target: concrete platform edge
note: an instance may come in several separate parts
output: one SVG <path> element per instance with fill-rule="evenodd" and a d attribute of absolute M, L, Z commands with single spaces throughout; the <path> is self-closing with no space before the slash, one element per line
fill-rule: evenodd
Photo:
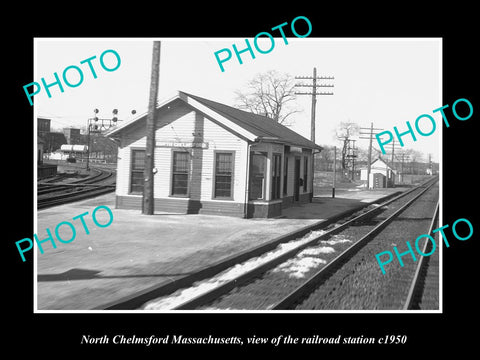
<path fill-rule="evenodd" d="M 360 210 L 373 204 L 385 201 L 394 196 L 398 195 L 398 191 L 373 201 L 364 203 L 356 207 L 340 213 L 329 218 L 304 227 L 273 239 L 256 247 L 220 260 L 213 264 L 200 269 L 194 273 L 182 277 L 174 280 L 166 284 L 154 285 L 142 291 L 102 305 L 94 307 L 92 310 L 132 310 L 137 309 L 147 302 L 154 298 L 168 295 L 181 288 L 187 287 L 198 281 L 211 277 L 220 272 L 225 270 L 238 263 L 260 255 L 265 252 L 272 250 L 282 243 L 290 241 L 303 236 L 311 231 L 320 230 Z"/>

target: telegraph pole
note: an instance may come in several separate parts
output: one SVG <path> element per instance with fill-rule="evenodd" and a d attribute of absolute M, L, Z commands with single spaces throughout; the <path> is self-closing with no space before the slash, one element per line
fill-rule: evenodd
<path fill-rule="evenodd" d="M 317 77 L 316 69 L 314 66 L 313 71 L 313 76 L 296 76 L 295 79 L 299 79 L 312 80 L 312 84 L 302 84 L 304 83 L 295 84 L 296 87 L 309 87 L 312 89 L 311 92 L 295 92 L 296 95 L 311 95 L 312 99 L 311 116 L 311 138 L 312 142 L 315 142 L 315 129 L 316 95 L 333 95 L 333 92 L 317 92 L 317 87 L 334 87 L 334 84 L 317 84 L 317 79 L 324 80 L 332 80 L 335 78 L 332 76 L 323 76 Z"/>
<path fill-rule="evenodd" d="M 409 159 L 409 155 L 405 152 L 404 151 L 399 154 L 400 155 L 395 155 L 396 158 L 401 157 L 401 167 L 399 179 L 399 183 L 404 183 L 404 166 L 405 158 Z"/>
<path fill-rule="evenodd" d="M 373 126 L 373 122 L 371 122 L 371 124 L 370 128 L 360 128 L 360 139 L 369 139 L 369 149 L 368 156 L 367 177 L 367 189 L 369 189 L 370 185 L 371 161 L 372 163 L 372 143 L 374 134 L 374 130 L 377 131 L 382 130 L 384 129 L 374 128 Z M 366 130 L 369 130 L 369 133 L 365 133 Z M 362 134 L 362 130 L 364 131 Z M 368 135 L 368 137 L 364 136 Z"/>
<path fill-rule="evenodd" d="M 393 164 L 394 158 L 395 142 L 395 138 L 394 138 L 391 144 L 386 145 L 385 148 L 387 153 L 385 159 L 386 164 L 392 168 L 391 174 L 392 180 L 393 178 L 393 172 L 394 162 Z M 390 150 L 392 151 L 391 155 L 390 166 L 388 163 L 388 153 Z M 386 181 L 386 186 L 388 189 L 388 170 L 387 168 L 386 173 L 387 174 Z"/>
<path fill-rule="evenodd" d="M 148 215 L 154 215 L 154 183 L 153 179 L 155 139 L 155 116 L 157 100 L 159 81 L 160 54 L 161 42 L 159 41 L 154 41 L 153 45 L 152 62 L 151 79 L 148 112 L 146 122 L 146 148 L 145 157 L 144 180 L 143 198 L 142 207 L 142 213 Z"/>
<path fill-rule="evenodd" d="M 348 143 L 347 152 L 345 156 L 347 160 L 348 168 L 351 164 L 352 177 L 352 181 L 354 181 L 355 165 L 355 159 L 357 156 L 355 153 L 355 141 L 357 140 L 350 140 L 349 138 Z"/>
<path fill-rule="evenodd" d="M 391 163 L 392 168 L 391 172 L 392 184 L 392 188 L 394 185 L 394 172 L 393 172 L 395 165 L 394 167 L 394 162 L 395 144 L 395 137 L 393 140 L 392 146 Z"/>
<path fill-rule="evenodd" d="M 429 158 L 428 167 L 430 170 L 430 175 L 433 175 L 433 169 L 432 158 L 432 154 L 430 153 L 428 154 Z"/>
<path fill-rule="evenodd" d="M 323 76 L 317 77 L 317 72 L 315 66 L 313 69 L 313 76 L 295 76 L 295 79 L 299 79 L 312 80 L 312 84 L 302 84 L 304 83 L 295 84 L 296 87 L 307 87 L 311 88 L 311 92 L 295 92 L 296 95 L 311 95 L 312 99 L 311 112 L 311 141 L 315 144 L 315 131 L 316 109 L 316 95 L 333 95 L 333 92 L 317 92 L 317 87 L 335 87 L 331 84 L 317 84 L 317 79 L 324 80 L 332 80 L 335 78 L 332 76 Z M 314 153 L 312 149 L 311 172 L 311 184 L 312 198 L 313 196 L 314 170 Z"/>
<path fill-rule="evenodd" d="M 333 177 L 332 194 L 332 198 L 335 198 L 335 194 L 336 178 L 336 156 L 337 158 L 336 151 L 336 146 L 334 146 L 334 153 L 333 170 Z"/>

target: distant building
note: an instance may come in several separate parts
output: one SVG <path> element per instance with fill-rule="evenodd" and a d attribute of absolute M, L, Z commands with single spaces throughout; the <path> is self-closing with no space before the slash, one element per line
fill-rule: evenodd
<path fill-rule="evenodd" d="M 43 118 L 37 118 L 37 135 L 45 137 L 44 136 L 49 133 L 50 133 L 50 131 L 51 119 Z"/>
<path fill-rule="evenodd" d="M 43 163 L 43 158 L 44 148 L 45 142 L 41 136 L 37 136 L 37 165 L 42 165 Z"/>
<path fill-rule="evenodd" d="M 64 128 L 63 131 L 65 137 L 68 145 L 76 145 L 81 143 L 81 140 L 80 129 L 74 128 Z"/>
<path fill-rule="evenodd" d="M 66 144 L 67 140 L 64 134 L 62 133 L 51 132 L 51 119 L 37 117 L 37 137 L 41 138 L 43 142 L 43 152 L 50 153 L 60 149 L 61 145 Z"/>
<path fill-rule="evenodd" d="M 55 136 L 52 137 L 52 133 L 50 131 L 50 126 L 51 120 L 44 118 L 37 118 L 37 144 L 36 148 L 37 152 L 36 156 L 37 158 L 37 178 L 38 180 L 50 177 L 55 176 L 57 172 L 57 166 L 50 164 L 44 164 L 43 162 L 44 152 L 49 152 L 49 148 L 53 142 L 55 144 Z"/>
<path fill-rule="evenodd" d="M 62 147 L 60 146 L 67 143 L 67 141 L 65 136 L 63 133 L 51 132 L 44 136 L 44 138 L 46 142 L 46 145 L 43 151 L 50 153 L 58 150 Z"/>
<path fill-rule="evenodd" d="M 154 205 L 156 211 L 211 214 L 245 217 L 273 217 L 281 215 L 282 208 L 292 204 L 310 202 L 313 194 L 311 165 L 313 151 L 320 152 L 322 148 L 295 132 L 269 118 L 244 111 L 216 102 L 179 91 L 176 96 L 159 104 L 156 111 L 156 120 L 154 165 L 157 171 L 154 175 Z M 146 114 L 106 133 L 108 137 L 116 139 L 119 143 L 116 188 L 116 208 L 141 209 L 146 151 Z"/>
<path fill-rule="evenodd" d="M 371 163 L 370 180 L 369 182 L 370 188 L 378 187 L 382 188 L 387 187 L 393 187 L 395 183 L 395 176 L 397 171 L 393 169 L 387 164 L 382 159 L 378 158 Z M 368 168 L 361 168 L 361 180 L 367 181 Z"/>

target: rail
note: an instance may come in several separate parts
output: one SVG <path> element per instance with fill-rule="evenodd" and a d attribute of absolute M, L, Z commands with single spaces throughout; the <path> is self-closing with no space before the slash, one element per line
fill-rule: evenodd
<path fill-rule="evenodd" d="M 421 287 L 420 283 L 421 275 L 420 275 L 425 266 L 426 261 L 425 261 L 423 256 L 421 256 L 416 268 L 415 274 L 411 284 L 403 310 L 411 310 L 416 302 L 415 298 L 416 299 L 419 294 Z M 437 203 L 433 217 L 431 223 L 429 227 L 428 234 L 432 234 L 435 224 L 438 219 L 439 211 L 439 203 Z M 422 249 L 422 254 L 427 254 L 431 249 L 431 242 L 425 239 Z"/>
<path fill-rule="evenodd" d="M 115 190 L 115 184 L 111 182 L 106 184 L 101 182 L 111 180 L 114 172 L 95 168 L 96 174 L 85 179 L 81 179 L 67 184 L 59 184 L 51 183 L 37 190 L 37 209 L 43 209 L 93 197 L 108 193 Z"/>
<path fill-rule="evenodd" d="M 355 223 L 373 216 L 384 207 L 398 200 L 423 187 L 419 194 L 418 194 L 404 206 L 386 221 L 383 222 L 379 225 L 360 241 L 355 243 L 350 250 L 346 251 L 339 256 L 335 263 L 327 267 L 330 269 L 343 258 L 352 252 L 370 237 L 388 224 L 396 216 L 432 186 L 436 183 L 437 179 L 435 178 L 397 196 L 364 213 L 353 218 L 329 231 L 325 232 L 319 236 L 304 242 L 290 250 L 284 252 L 270 260 L 263 263 L 231 279 L 214 286 L 204 285 L 207 289 L 199 295 L 192 297 L 173 306 L 171 309 L 176 310 L 181 310 L 194 309 L 210 302 L 220 296 L 243 284 L 249 280 L 256 277 L 292 257 L 304 249 L 316 243 L 321 239 L 332 235 Z M 289 297 L 284 299 L 272 307 L 272 309 L 280 309 L 289 303 L 295 298 L 296 294 L 291 294 Z M 297 295 L 302 291 L 297 288 Z M 305 287 L 312 286 L 306 283 Z"/>

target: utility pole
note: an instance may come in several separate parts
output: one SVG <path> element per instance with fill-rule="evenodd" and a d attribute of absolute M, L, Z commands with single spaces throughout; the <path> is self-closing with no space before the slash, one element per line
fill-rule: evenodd
<path fill-rule="evenodd" d="M 401 166 L 399 179 L 399 183 L 403 183 L 404 179 L 403 178 L 404 175 L 403 174 L 404 171 L 403 170 L 404 161 L 405 157 L 405 153 L 402 153 L 401 156 Z"/>
<path fill-rule="evenodd" d="M 334 152 L 333 169 L 333 179 L 332 194 L 332 198 L 335 198 L 335 194 L 336 178 L 336 156 L 337 158 L 336 151 L 336 146 L 334 146 Z"/>
<path fill-rule="evenodd" d="M 146 148 L 145 157 L 144 180 L 143 198 L 142 207 L 142 213 L 148 215 L 154 215 L 154 182 L 153 178 L 154 174 L 154 160 L 155 138 L 155 117 L 158 91 L 159 79 L 160 56 L 161 42 L 159 41 L 153 41 L 152 65 L 148 112 L 146 122 Z"/>
<path fill-rule="evenodd" d="M 399 154 L 400 155 L 395 155 L 396 158 L 400 157 L 401 159 L 401 167 L 399 177 L 399 183 L 404 183 L 404 163 L 406 158 L 409 159 L 409 154 L 404 151 Z"/>
<path fill-rule="evenodd" d="M 348 145 L 346 157 L 347 159 L 348 166 L 349 168 L 351 164 L 351 168 L 352 174 L 351 173 L 352 178 L 352 181 L 354 181 L 355 167 L 355 159 L 357 156 L 355 152 L 355 141 L 357 140 L 353 140 L 349 139 L 348 141 Z"/>
<path fill-rule="evenodd" d="M 385 148 L 386 152 L 385 163 L 392 168 L 391 175 L 392 179 L 393 177 L 393 172 L 394 162 L 393 164 L 394 159 L 395 139 L 396 138 L 394 138 L 391 144 L 386 145 Z M 390 166 L 388 163 L 390 162 L 386 159 L 388 159 L 388 153 L 391 149 L 392 152 L 391 155 Z M 386 188 L 388 188 L 388 169 L 386 169 L 386 175 L 387 173 L 386 180 Z"/>
<path fill-rule="evenodd" d="M 374 128 L 373 126 L 373 122 L 371 122 L 371 124 L 370 128 L 360 128 L 360 139 L 369 139 L 368 163 L 367 166 L 367 189 L 371 188 L 370 187 L 370 175 L 371 171 L 372 155 L 372 143 L 374 134 L 374 130 L 377 131 L 382 130 L 384 129 Z M 365 133 L 368 129 L 369 133 Z M 367 136 L 368 134 L 368 137 L 364 137 Z M 363 130 L 364 132 L 361 131 Z"/>
<path fill-rule="evenodd" d="M 315 66 L 313 69 L 313 76 L 295 76 L 295 79 L 299 79 L 312 80 L 312 84 L 307 84 L 299 83 L 294 85 L 297 87 L 308 87 L 312 89 L 311 92 L 295 92 L 296 95 L 311 95 L 312 99 L 311 112 L 311 141 L 315 144 L 315 132 L 316 110 L 316 95 L 333 95 L 333 92 L 317 92 L 317 87 L 334 87 L 334 84 L 317 84 L 317 79 L 324 80 L 332 80 L 335 78 L 332 76 L 323 76 L 317 77 L 317 72 Z M 311 184 L 312 198 L 313 196 L 314 170 L 314 153 L 312 150 L 311 171 Z"/>
<path fill-rule="evenodd" d="M 432 158 L 432 154 L 430 153 L 428 154 L 429 158 L 428 167 L 430 170 L 430 175 L 433 175 L 433 169 Z"/>
<path fill-rule="evenodd" d="M 392 171 L 391 169 L 392 186 L 393 188 L 394 184 L 394 172 L 393 172 L 395 165 L 394 167 L 394 162 L 395 144 L 395 137 L 393 140 L 392 146 L 391 163 Z"/>

